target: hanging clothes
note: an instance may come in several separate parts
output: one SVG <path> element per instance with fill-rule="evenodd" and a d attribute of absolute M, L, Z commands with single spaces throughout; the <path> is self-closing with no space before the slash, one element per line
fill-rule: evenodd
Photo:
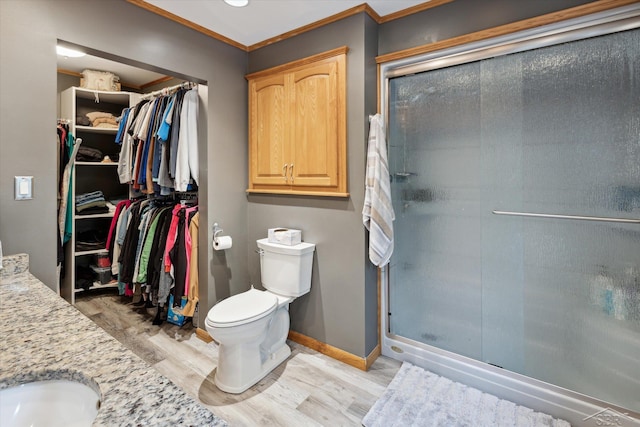
<path fill-rule="evenodd" d="M 179 209 L 176 214 L 178 220 L 177 225 L 176 238 L 173 246 L 169 252 L 170 261 L 173 267 L 173 273 L 174 285 L 171 292 L 174 297 L 173 302 L 174 307 L 180 307 L 181 299 L 185 294 L 185 288 L 187 269 L 187 257 L 185 239 L 186 217 L 186 213 L 184 209 Z"/>
<path fill-rule="evenodd" d="M 76 156 L 82 140 L 76 141 L 73 135 L 68 131 L 66 135 L 67 140 L 64 148 L 70 153 L 68 161 L 64 168 L 60 185 L 60 205 L 58 211 L 58 222 L 60 235 L 62 244 L 66 243 L 71 239 L 72 233 L 73 199 L 72 183 L 71 178 Z"/>
<path fill-rule="evenodd" d="M 120 121 L 120 128 L 118 131 L 117 137 L 115 142 L 121 146 L 118 163 L 117 171 L 120 183 L 125 184 L 130 183 L 133 157 L 133 137 L 129 130 L 134 122 L 137 114 L 144 103 L 142 101 L 133 108 L 126 109 L 123 113 L 123 120 Z M 124 118 L 126 115 L 126 121 Z"/>
<path fill-rule="evenodd" d="M 68 159 L 69 154 L 66 148 L 66 139 L 68 131 L 68 124 L 58 122 L 56 134 L 56 141 L 58 164 L 58 179 L 57 183 L 58 195 L 58 214 L 57 253 L 57 264 L 59 265 L 64 262 L 64 252 L 63 248 L 64 228 L 65 225 L 60 222 L 60 209 L 62 208 L 66 210 L 66 199 L 63 208 L 62 203 L 63 192 L 62 189 L 64 176 L 64 172 Z M 67 186 L 66 182 L 64 185 Z"/>
<path fill-rule="evenodd" d="M 198 243 L 197 239 L 199 215 L 197 205 L 189 206 L 185 203 L 177 203 L 169 199 L 149 199 L 125 201 L 118 204 L 110 229 L 107 248 L 113 248 L 111 272 L 118 275 L 122 295 L 133 296 L 133 302 L 157 306 L 159 310 L 166 305 L 170 295 L 179 303 L 186 296 L 187 302 L 185 316 L 192 316 L 198 301 L 198 266 L 197 259 Z"/>
<path fill-rule="evenodd" d="M 133 274 L 135 267 L 135 258 L 139 236 L 139 227 L 142 213 L 141 211 L 143 202 L 137 201 L 139 202 L 132 203 L 129 213 L 130 218 L 129 219 L 122 245 L 122 249 L 119 256 L 118 262 L 120 265 L 120 281 L 129 285 L 133 283 Z M 127 286 L 127 291 L 131 291 L 131 287 Z M 126 296 L 130 292 L 125 292 Z"/>
<path fill-rule="evenodd" d="M 106 247 L 108 251 L 110 260 L 112 266 L 114 261 L 113 256 L 116 245 L 116 238 L 117 226 L 122 210 L 130 206 L 131 202 L 130 200 L 124 200 L 117 203 L 110 225 L 106 243 Z"/>
<path fill-rule="evenodd" d="M 199 99 L 197 89 L 189 84 L 145 95 L 139 103 L 123 110 L 115 140 L 121 145 L 117 169 L 120 182 L 130 184 L 132 189 L 146 195 L 146 199 L 121 202 L 116 206 L 107 238 L 107 247 L 111 260 L 111 271 L 118 276 L 118 286 L 121 294 L 133 297 L 134 303 L 158 307 L 158 315 L 172 295 L 177 307 L 186 296 L 188 317 L 193 315 L 198 299 L 197 255 L 198 209 L 184 201 L 176 203 L 181 198 L 177 193 L 197 191 L 199 181 L 198 156 L 198 128 L 197 124 Z M 154 324 L 159 320 L 157 315 Z"/>
<path fill-rule="evenodd" d="M 172 216 L 172 208 L 170 207 L 162 210 L 159 215 L 157 228 L 151 244 L 151 249 L 149 253 L 149 259 L 146 278 L 154 305 L 164 306 L 169 294 L 173 280 L 170 274 L 164 272 L 164 266 L 163 259 L 167 236 Z"/>
<path fill-rule="evenodd" d="M 176 157 L 175 184 L 176 191 L 187 191 L 191 180 L 195 181 L 197 186 L 199 181 L 198 154 L 198 131 L 197 127 L 198 107 L 198 94 L 196 89 L 192 89 L 185 94 L 183 101 L 181 112 L 181 120 Z"/>
<path fill-rule="evenodd" d="M 170 195 L 172 191 L 184 192 L 196 190 L 199 182 L 198 133 L 198 120 L 199 100 L 197 88 L 188 90 L 181 88 L 172 94 L 159 95 L 142 101 L 135 106 L 124 110 L 116 138 L 116 142 L 121 144 L 118 166 L 118 174 L 121 183 L 131 183 L 134 189 L 146 194 Z"/>
<path fill-rule="evenodd" d="M 188 317 L 192 317 L 199 299 L 199 286 L 198 263 L 198 243 L 199 221 L 199 212 L 196 212 L 190 222 L 189 227 L 189 240 L 188 247 L 190 251 L 189 273 L 187 297 L 187 302 L 185 306 L 181 311 L 181 314 Z"/>

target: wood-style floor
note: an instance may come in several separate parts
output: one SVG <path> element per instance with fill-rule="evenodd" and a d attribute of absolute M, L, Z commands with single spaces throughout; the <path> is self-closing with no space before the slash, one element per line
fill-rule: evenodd
<path fill-rule="evenodd" d="M 232 426 L 361 426 L 361 420 L 385 389 L 400 367 L 400 362 L 382 356 L 377 359 L 369 371 L 365 372 L 295 343 L 288 342 L 293 351 L 289 358 L 257 384 L 242 394 L 235 395 L 222 392 L 213 383 L 217 361 L 217 347 L 215 343 L 206 343 L 195 335 L 195 329 L 189 322 L 181 327 L 164 322 L 160 327 L 151 324 L 156 309 L 137 308 L 128 303 L 129 298 L 117 296 L 112 293 L 77 295 L 76 307 L 124 345 Z"/>

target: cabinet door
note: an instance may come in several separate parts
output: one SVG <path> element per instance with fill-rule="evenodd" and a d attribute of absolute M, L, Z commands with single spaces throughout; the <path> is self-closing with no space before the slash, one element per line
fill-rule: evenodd
<path fill-rule="evenodd" d="M 289 185 L 287 169 L 290 155 L 288 146 L 290 126 L 288 122 L 288 110 L 290 102 L 285 86 L 285 75 L 281 74 L 250 81 L 249 106 L 250 113 L 249 122 L 250 177 L 250 181 L 254 184 L 279 185 Z"/>
<path fill-rule="evenodd" d="M 294 187 L 338 187 L 340 151 L 344 145 L 344 134 L 340 121 L 344 119 L 344 99 L 340 99 L 339 76 L 339 59 L 333 58 L 300 69 L 291 73 L 291 157 L 289 173 Z"/>

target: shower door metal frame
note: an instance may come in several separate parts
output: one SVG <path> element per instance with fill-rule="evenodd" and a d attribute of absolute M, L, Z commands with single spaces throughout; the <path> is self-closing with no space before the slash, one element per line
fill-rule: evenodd
<path fill-rule="evenodd" d="M 606 409 L 626 413 L 640 421 L 640 414 L 574 391 L 570 390 L 448 351 L 390 333 L 389 304 L 389 265 L 381 270 L 381 351 L 383 355 L 402 361 L 406 361 L 430 370 L 435 373 L 495 395 L 566 420 L 575 425 L 584 425 L 587 419 Z M 381 104 L 380 108 L 388 129 L 388 116 L 389 80 L 393 78 L 513 53 L 629 30 L 640 28 L 640 3 L 511 34 L 386 63 L 380 65 L 379 89 Z"/>

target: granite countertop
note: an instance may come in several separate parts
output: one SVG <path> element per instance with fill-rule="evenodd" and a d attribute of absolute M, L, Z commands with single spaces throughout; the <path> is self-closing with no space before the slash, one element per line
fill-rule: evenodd
<path fill-rule="evenodd" d="M 227 424 L 142 360 L 43 284 L 28 271 L 28 255 L 21 254 L 3 257 L 3 268 L 0 272 L 0 329 L 2 336 L 0 347 L 0 389 L 37 380 L 71 379 L 85 384 L 97 390 L 101 396 L 101 407 L 94 422 L 94 426 L 223 426 Z"/>

